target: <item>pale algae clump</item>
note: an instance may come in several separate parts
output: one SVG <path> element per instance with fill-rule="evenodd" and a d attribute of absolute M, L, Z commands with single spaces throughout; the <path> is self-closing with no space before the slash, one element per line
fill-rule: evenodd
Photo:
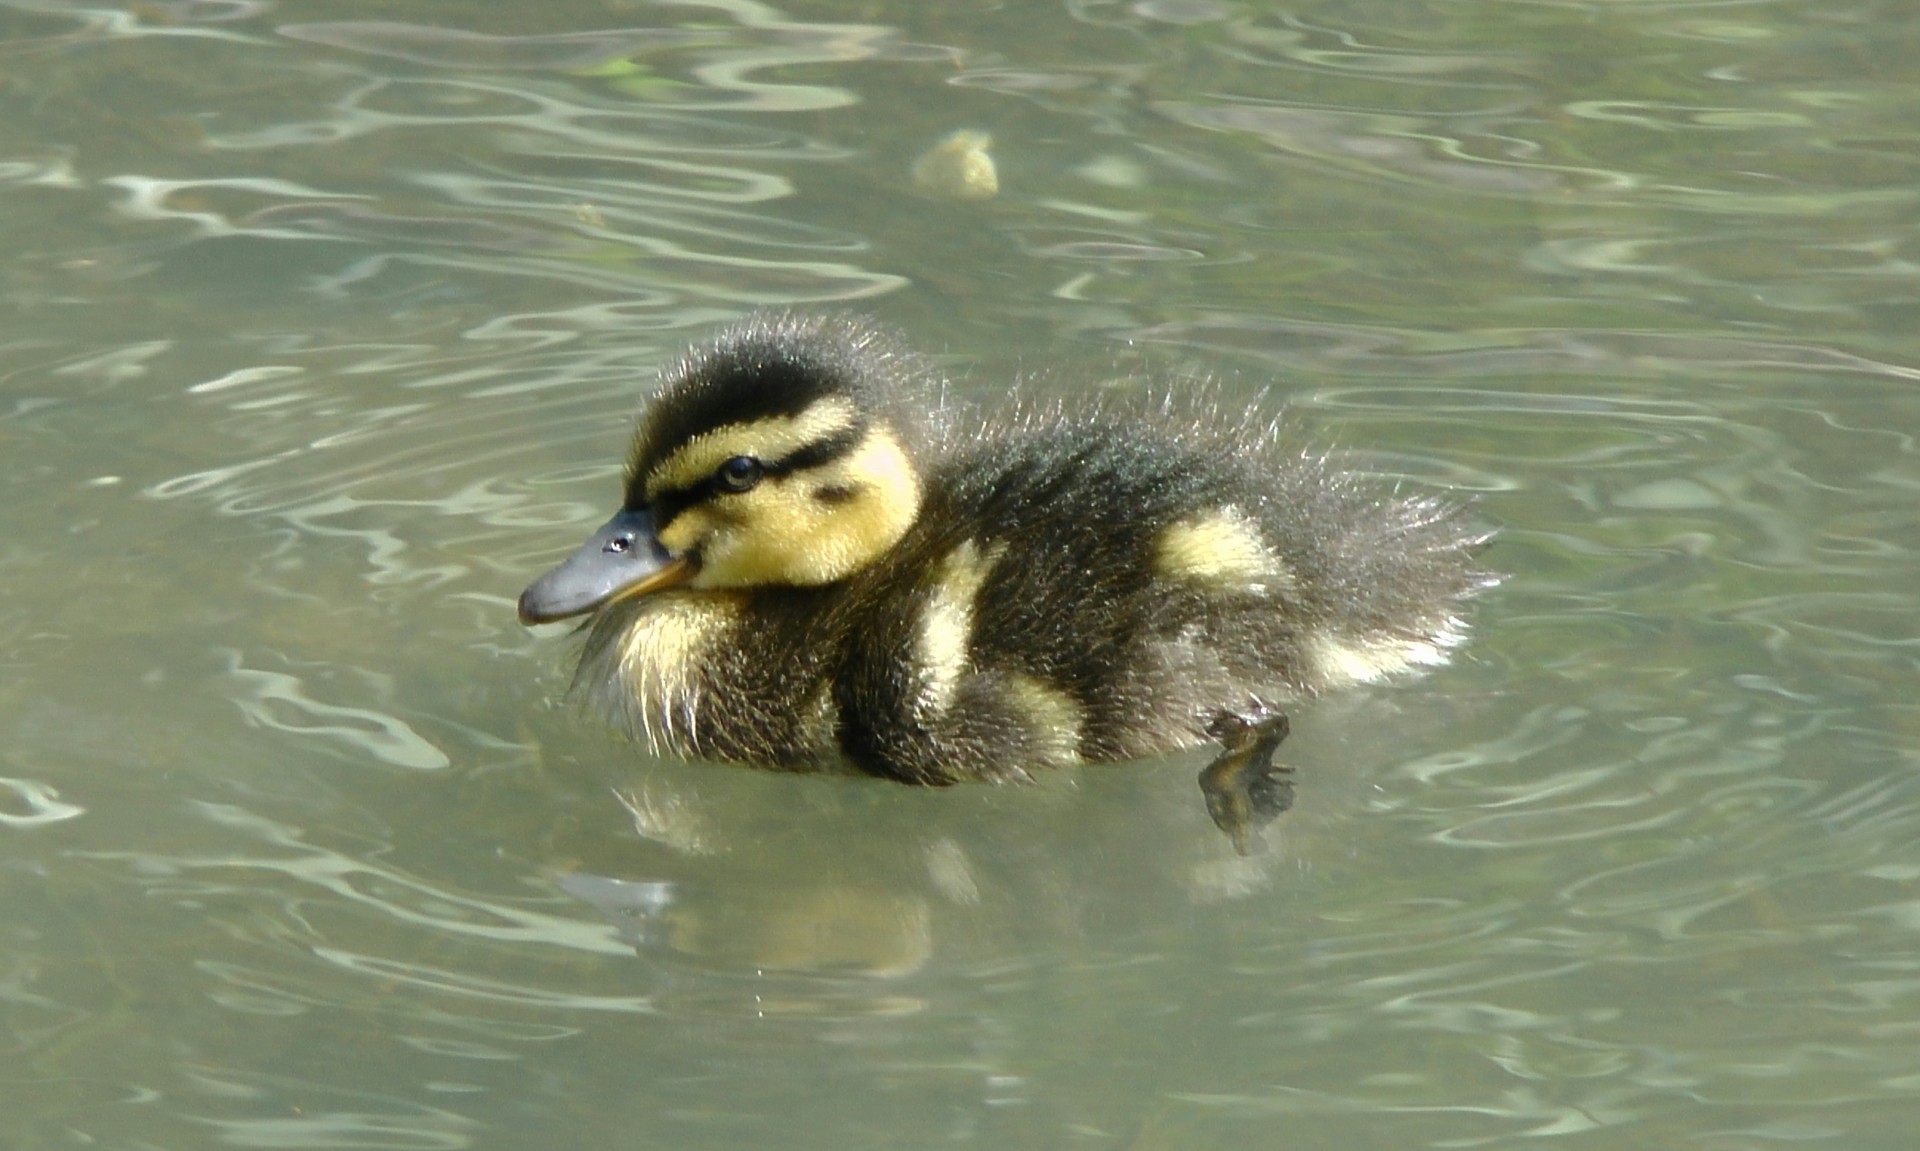
<path fill-rule="evenodd" d="M 943 138 L 914 162 L 911 172 L 914 183 L 923 190 L 936 195 L 959 200 L 983 200 L 995 196 L 1000 191 L 997 167 L 988 149 L 992 140 L 988 133 L 975 129 L 959 129 Z"/>

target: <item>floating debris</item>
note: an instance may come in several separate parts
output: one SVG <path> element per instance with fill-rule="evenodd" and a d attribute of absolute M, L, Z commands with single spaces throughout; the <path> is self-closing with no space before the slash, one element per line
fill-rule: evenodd
<path fill-rule="evenodd" d="M 996 163 L 987 150 L 991 143 L 990 134 L 976 129 L 960 129 L 951 133 L 918 158 L 912 166 L 912 178 L 917 186 L 930 193 L 958 200 L 983 200 L 995 196 L 1000 191 Z"/>

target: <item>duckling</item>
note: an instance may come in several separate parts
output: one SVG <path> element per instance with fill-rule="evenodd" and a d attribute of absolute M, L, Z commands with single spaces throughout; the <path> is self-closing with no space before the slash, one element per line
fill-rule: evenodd
<path fill-rule="evenodd" d="M 1211 742 L 1221 749 L 1199 778 L 1209 814 L 1243 854 L 1260 849 L 1259 831 L 1292 803 L 1291 769 L 1272 760 L 1289 727 L 1285 709 L 1329 690 L 1444 661 L 1465 636 L 1462 602 L 1495 579 L 1474 560 L 1487 534 L 1465 525 L 1460 503 L 1392 494 L 1314 454 L 1284 449 L 1277 425 L 1254 415 L 1221 416 L 1204 400 L 1027 404 L 985 429 L 946 401 L 938 375 L 889 332 L 862 318 L 775 313 L 750 316 L 668 365 L 635 430 L 620 510 L 569 557 L 522 592 L 517 613 L 529 626 L 591 613 L 574 686 L 656 751 L 798 771 L 845 768 L 914 785 L 1021 781 L 1047 766 L 1128 760 Z"/>

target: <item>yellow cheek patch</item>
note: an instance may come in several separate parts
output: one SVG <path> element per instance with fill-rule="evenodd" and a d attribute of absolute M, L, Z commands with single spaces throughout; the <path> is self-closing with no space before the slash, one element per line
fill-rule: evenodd
<path fill-rule="evenodd" d="M 920 482 L 896 437 L 877 427 L 849 454 L 825 465 L 767 479 L 747 494 L 715 496 L 716 507 L 725 509 L 725 519 L 699 508 L 681 513 L 660 536 L 674 555 L 698 547 L 702 569 L 692 582 L 696 587 L 811 586 L 839 581 L 868 565 L 898 542 L 917 517 L 921 499 Z M 696 514 L 702 519 L 682 530 L 681 522 Z"/>
<path fill-rule="evenodd" d="M 658 535 L 660 542 L 671 555 L 684 556 L 704 539 L 712 535 L 718 526 L 716 518 L 703 508 L 695 507 L 681 511 Z"/>
<path fill-rule="evenodd" d="M 1166 529 L 1157 541 L 1155 568 L 1162 576 L 1204 584 L 1217 589 L 1266 594 L 1292 592 L 1296 581 L 1285 563 L 1266 543 L 1256 523 L 1238 508 L 1228 505 L 1181 521 Z"/>
<path fill-rule="evenodd" d="M 792 417 L 772 417 L 743 424 L 726 425 L 692 438 L 652 469 L 645 478 L 644 491 L 649 502 L 665 491 L 689 489 L 709 478 L 720 464 L 739 455 L 764 460 L 778 460 L 812 444 L 843 434 L 858 425 L 858 414 L 850 399 L 830 396 Z"/>

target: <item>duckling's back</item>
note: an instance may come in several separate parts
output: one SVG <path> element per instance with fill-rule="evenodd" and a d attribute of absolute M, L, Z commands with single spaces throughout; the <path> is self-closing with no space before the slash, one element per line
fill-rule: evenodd
<path fill-rule="evenodd" d="M 1400 499 L 1310 453 L 1286 450 L 1275 427 L 1244 417 L 1222 421 L 1205 403 L 1169 401 L 1150 409 L 1046 410 L 955 452 L 931 472 L 921 518 L 890 559 L 849 590 L 848 641 L 837 690 L 844 750 L 870 770 L 923 782 L 1016 777 L 1047 763 L 1125 759 L 1205 741 L 1222 717 L 1276 714 L 1283 705 L 1331 688 L 1438 661 L 1463 637 L 1459 601 L 1488 581 L 1471 557 L 1485 536 L 1463 525 L 1458 506 L 1433 499 Z M 870 610 L 886 602 L 907 610 Z"/>

